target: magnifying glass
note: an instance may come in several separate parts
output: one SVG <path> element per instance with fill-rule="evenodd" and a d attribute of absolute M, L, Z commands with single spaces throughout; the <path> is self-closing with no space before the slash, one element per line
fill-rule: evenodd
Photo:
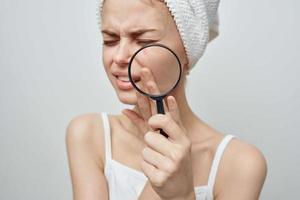
<path fill-rule="evenodd" d="M 146 96 L 156 101 L 157 113 L 161 114 L 165 114 L 163 103 L 163 99 L 177 86 L 179 82 L 181 77 L 182 69 L 180 61 L 176 53 L 167 46 L 159 43 L 156 43 L 144 46 L 136 51 L 131 58 L 129 63 L 128 72 L 129 79 L 131 83 L 137 91 Z M 147 73 L 151 79 L 155 81 L 157 88 L 155 91 L 149 91 L 142 81 L 143 74 Z M 169 136 L 161 129 L 159 129 L 160 133 L 166 137 Z"/>

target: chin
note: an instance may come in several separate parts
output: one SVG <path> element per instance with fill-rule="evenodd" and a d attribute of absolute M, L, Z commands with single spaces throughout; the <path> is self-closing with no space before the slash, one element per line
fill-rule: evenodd
<path fill-rule="evenodd" d="M 118 91 L 117 94 L 118 97 L 121 102 L 125 104 L 132 105 L 136 105 L 137 103 L 137 98 L 135 92 L 136 91 L 131 92 L 125 91 Z"/>

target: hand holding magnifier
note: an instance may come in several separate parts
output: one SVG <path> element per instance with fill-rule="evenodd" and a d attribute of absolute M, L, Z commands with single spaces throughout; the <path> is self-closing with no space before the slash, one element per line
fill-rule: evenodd
<path fill-rule="evenodd" d="M 137 91 L 146 96 L 156 101 L 157 113 L 161 114 L 165 114 L 163 103 L 163 99 L 177 86 L 180 80 L 182 71 L 181 64 L 179 59 L 175 52 L 165 45 L 156 43 L 156 44 L 147 45 L 137 50 L 131 58 L 129 63 L 128 72 L 129 79 L 131 83 Z M 157 86 L 158 87 L 151 91 L 144 89 L 146 88 L 142 81 L 136 81 L 141 79 L 143 73 L 148 73 Z M 169 136 L 160 128 L 160 133 L 167 137 Z"/>

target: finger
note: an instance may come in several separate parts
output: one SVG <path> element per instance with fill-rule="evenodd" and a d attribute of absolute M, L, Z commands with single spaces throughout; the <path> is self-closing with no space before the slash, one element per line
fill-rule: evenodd
<path fill-rule="evenodd" d="M 158 169 L 154 166 L 148 163 L 147 161 L 143 160 L 142 159 L 141 166 L 141 167 L 144 173 L 148 178 L 150 183 L 154 185 L 155 186 L 160 186 L 164 181 L 162 180 L 165 180 L 167 176 L 166 177 L 166 173 Z"/>
<path fill-rule="evenodd" d="M 147 78 L 145 74 L 145 68 L 144 68 L 142 69 L 141 70 L 141 80 L 143 83 L 142 82 L 143 88 L 143 92 L 144 90 L 147 94 L 151 94 L 151 91 L 149 91 L 149 87 L 147 85 Z M 149 105 L 151 107 L 149 107 L 151 114 L 151 116 L 155 114 L 156 114 L 156 107 L 155 103 L 152 99 L 145 96 L 144 97 L 148 99 Z"/>
<path fill-rule="evenodd" d="M 139 114 L 132 110 L 128 109 L 124 109 L 123 111 L 122 109 L 122 113 L 126 116 L 144 133 L 146 133 L 148 130 L 146 126 L 145 125 L 145 121 Z"/>
<path fill-rule="evenodd" d="M 159 171 L 157 168 L 146 161 L 144 160 L 141 161 L 141 166 L 142 170 L 146 176 L 150 179 L 150 183 L 152 179 L 153 181 L 153 177 L 158 176 L 156 175 L 160 172 Z"/>
<path fill-rule="evenodd" d="M 137 91 L 136 90 L 137 100 L 138 107 L 139 109 L 141 114 L 145 120 L 146 122 L 152 115 L 151 106 L 148 98 L 142 94 L 141 94 Z"/>
<path fill-rule="evenodd" d="M 161 93 L 160 89 L 159 91 L 159 86 L 158 86 L 152 73 L 150 69 L 146 68 L 145 67 L 142 71 L 142 73 L 144 76 L 147 84 L 146 85 L 150 93 L 151 94 L 160 95 Z M 168 110 L 168 108 L 164 100 L 163 101 L 163 105 L 165 109 L 165 112 L 169 111 Z M 156 111 L 155 113 L 157 113 Z"/>
<path fill-rule="evenodd" d="M 151 91 L 151 94 L 157 95 L 161 94 L 161 92 L 158 86 L 151 70 L 147 68 L 144 68 L 142 71 L 142 73 L 144 77 L 149 90 L 150 93 Z M 149 86 L 152 86 L 152 88 L 149 88 Z M 151 83 L 150 85 L 148 84 Z"/>
<path fill-rule="evenodd" d="M 149 147 L 163 155 L 169 157 L 170 155 L 170 151 L 168 150 L 172 149 L 173 145 L 167 138 L 160 134 L 153 132 L 147 132 L 144 137 L 145 141 Z"/>
<path fill-rule="evenodd" d="M 156 94 L 158 93 L 154 91 L 157 91 L 158 88 L 155 82 L 151 81 L 149 82 L 148 82 L 147 86 L 148 86 L 150 93 L 155 94 Z M 164 99 L 163 100 L 163 105 L 165 113 L 169 112 L 167 111 L 169 110 L 167 105 Z M 157 112 L 154 113 L 157 114 Z M 153 101 L 154 103 L 154 100 Z M 156 108 L 156 105 L 155 106 Z"/>
<path fill-rule="evenodd" d="M 138 106 L 142 116 L 143 116 L 145 120 L 148 120 L 153 114 L 151 102 L 148 97 L 143 94 L 142 94 L 138 91 L 136 91 L 137 99 Z M 146 85 L 146 81 L 144 75 L 143 77 L 143 73 L 141 73 L 141 79 L 139 83 L 139 89 L 147 93 L 149 92 L 147 87 Z"/>
<path fill-rule="evenodd" d="M 146 79 L 144 71 L 145 71 L 145 68 L 142 68 L 140 71 L 140 78 L 141 76 L 140 84 L 139 88 L 146 93 L 150 93 L 149 92 L 147 85 L 147 79 Z"/>
<path fill-rule="evenodd" d="M 174 120 L 174 121 L 180 125 L 184 125 L 183 124 L 181 120 L 180 113 L 177 102 L 174 96 L 168 96 L 167 98 L 167 102 L 169 110 L 169 113 Z"/>
<path fill-rule="evenodd" d="M 153 149 L 149 146 L 149 147 L 144 148 L 142 152 L 143 159 L 149 163 L 154 166 L 158 169 L 166 171 L 170 170 L 169 169 L 168 165 L 169 167 L 171 164 L 171 160 L 166 156 L 165 156 Z"/>
<path fill-rule="evenodd" d="M 164 132 L 170 137 L 167 139 L 170 139 L 176 142 L 177 143 L 181 143 L 184 135 L 182 133 L 184 132 L 179 125 L 179 124 L 176 123 L 170 115 L 167 115 L 157 114 L 149 118 L 148 123 L 148 124 L 151 128 L 155 130 L 160 128 L 164 130 Z"/>

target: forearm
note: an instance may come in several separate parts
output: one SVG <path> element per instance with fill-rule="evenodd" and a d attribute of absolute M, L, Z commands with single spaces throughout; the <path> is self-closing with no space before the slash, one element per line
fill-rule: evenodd
<path fill-rule="evenodd" d="M 164 199 L 159 196 L 153 189 L 149 181 L 147 181 L 142 192 L 139 197 L 138 200 L 196 200 L 195 192 L 193 192 L 185 197 L 177 197 L 170 199 Z"/>

